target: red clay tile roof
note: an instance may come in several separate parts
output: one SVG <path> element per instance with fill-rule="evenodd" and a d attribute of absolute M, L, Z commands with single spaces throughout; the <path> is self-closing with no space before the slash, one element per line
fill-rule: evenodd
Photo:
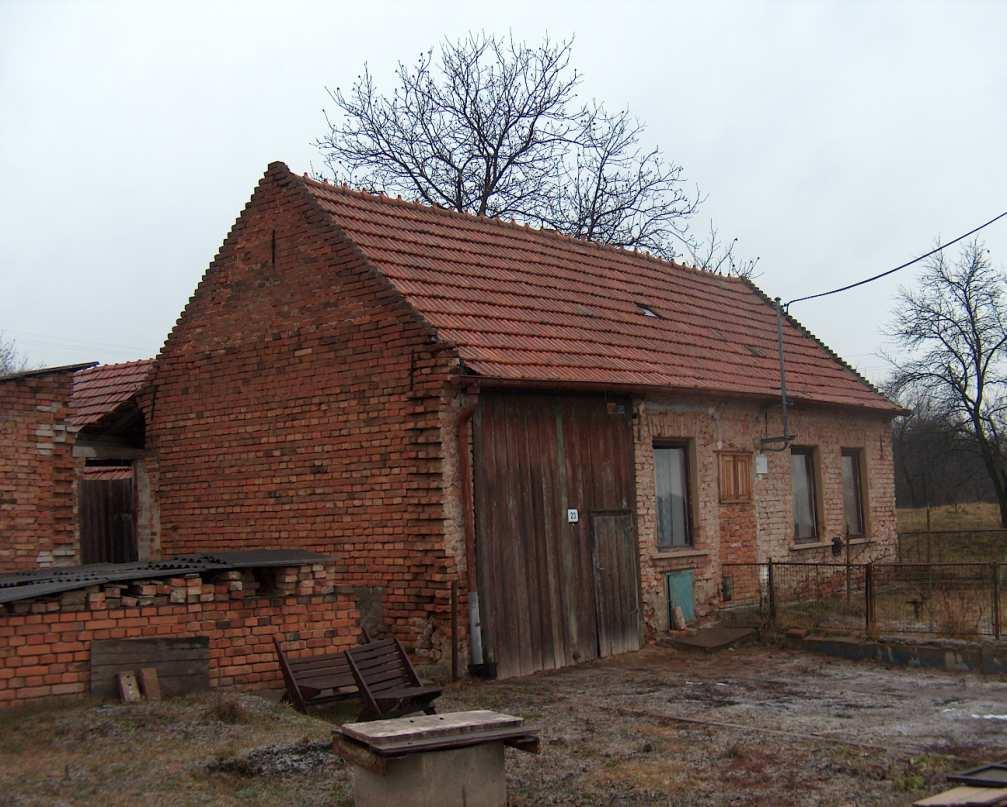
<path fill-rule="evenodd" d="M 96 423 L 129 399 L 138 392 L 149 378 L 154 366 L 153 358 L 123 363 L 102 365 L 79 371 L 74 375 L 71 402 L 71 424 L 79 428 Z"/>
<path fill-rule="evenodd" d="M 761 396 L 779 395 L 776 313 L 771 301 L 749 281 L 688 268 L 640 254 L 533 229 L 297 178 L 304 183 L 322 208 L 444 339 L 454 345 L 468 369 L 481 376 L 511 382 L 572 382 Z M 787 386 L 791 398 L 895 412 L 899 409 L 794 320 L 785 323 Z M 657 317 L 646 316 L 640 306 L 651 308 Z"/>

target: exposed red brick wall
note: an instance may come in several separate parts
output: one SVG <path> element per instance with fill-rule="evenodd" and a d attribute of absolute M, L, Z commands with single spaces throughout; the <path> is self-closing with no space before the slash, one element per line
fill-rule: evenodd
<path fill-rule="evenodd" d="M 0 615 L 0 706 L 9 706 L 33 699 L 84 694 L 89 690 L 91 642 L 96 639 L 209 636 L 211 687 L 259 688 L 282 685 L 272 637 L 279 636 L 292 656 L 331 653 L 356 643 L 359 633 L 352 593 L 332 587 L 330 570 L 310 566 L 297 569 L 263 571 L 279 575 L 275 594 L 258 593 L 250 573 L 227 572 L 212 581 L 203 581 L 197 576 L 75 591 L 47 600 L 16 603 L 19 613 Z"/>
<path fill-rule="evenodd" d="M 75 506 L 75 461 L 72 455 L 72 435 L 67 424 L 72 372 L 61 371 L 0 381 L 0 571 L 22 570 L 55 565 L 68 565 L 77 561 L 78 545 Z"/>
<path fill-rule="evenodd" d="M 721 604 L 722 577 L 731 576 L 734 601 L 743 600 L 758 589 L 758 572 L 750 567 L 723 567 L 725 563 L 832 561 L 831 537 L 844 532 L 840 454 L 843 447 L 863 449 L 865 457 L 865 505 L 869 540 L 856 542 L 850 552 L 857 563 L 893 557 L 896 538 L 894 486 L 890 422 L 885 416 L 826 407 L 802 407 L 791 412 L 789 428 L 798 435 L 798 443 L 818 448 L 821 477 L 821 541 L 797 546 L 793 540 L 792 483 L 789 452 L 766 452 L 767 472 L 761 475 L 753 468 L 752 503 L 724 504 L 719 503 L 719 451 L 761 451 L 761 437 L 783 433 L 778 408 L 749 401 L 705 398 L 697 396 L 656 396 L 636 402 L 636 447 L 637 516 L 644 618 L 649 637 L 668 628 L 667 597 L 663 580 L 666 571 L 694 569 L 696 613 L 701 619 L 714 618 Z M 653 458 L 654 439 L 679 439 L 690 442 L 693 547 L 671 551 L 658 551 L 656 545 L 655 484 Z"/>
<path fill-rule="evenodd" d="M 385 587 L 385 618 L 396 635 L 423 656 L 436 657 L 447 641 L 449 586 L 455 563 L 445 552 L 440 409 L 447 384 L 458 363 L 433 341 L 431 332 L 385 279 L 373 271 L 284 167 L 269 168 L 162 349 L 146 411 L 148 443 L 159 512 L 158 538 L 162 556 L 223 548 L 300 547 L 334 556 L 339 583 Z"/>

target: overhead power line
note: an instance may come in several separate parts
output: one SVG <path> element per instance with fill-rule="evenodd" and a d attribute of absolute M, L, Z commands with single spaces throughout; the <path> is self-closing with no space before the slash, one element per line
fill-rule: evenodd
<path fill-rule="evenodd" d="M 788 308 L 791 304 L 828 296 L 849 290 L 872 282 L 885 277 L 919 262 L 964 239 L 984 229 L 1002 218 L 1007 217 L 1007 210 L 988 221 L 963 234 L 952 240 L 938 246 L 932 250 L 909 261 L 893 268 L 878 274 L 842 287 L 823 292 L 805 296 L 793 299 L 783 304 L 783 308 Z"/>

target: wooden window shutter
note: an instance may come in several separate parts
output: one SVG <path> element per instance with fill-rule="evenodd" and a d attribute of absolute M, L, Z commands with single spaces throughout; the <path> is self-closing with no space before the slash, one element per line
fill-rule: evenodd
<path fill-rule="evenodd" d="M 752 470 L 750 453 L 734 452 L 721 452 L 719 456 L 719 487 L 721 503 L 742 502 L 750 501 L 752 496 L 751 482 Z"/>

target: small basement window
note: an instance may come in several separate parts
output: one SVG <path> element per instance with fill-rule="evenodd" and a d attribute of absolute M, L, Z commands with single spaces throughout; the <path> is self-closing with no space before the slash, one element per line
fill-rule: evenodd
<path fill-rule="evenodd" d="M 660 318 L 658 314 L 650 307 L 644 304 L 640 303 L 636 303 L 637 307 L 641 313 L 645 316 L 653 318 Z"/>

